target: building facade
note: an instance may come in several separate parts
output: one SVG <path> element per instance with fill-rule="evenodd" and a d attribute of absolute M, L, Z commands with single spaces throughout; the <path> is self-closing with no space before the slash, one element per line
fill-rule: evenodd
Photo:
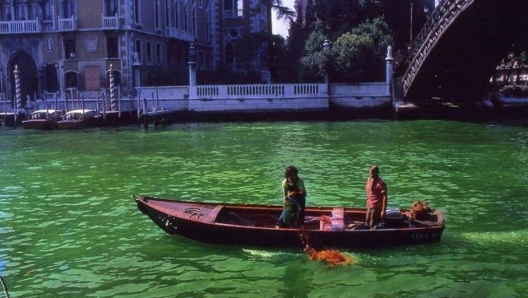
<path fill-rule="evenodd" d="M 109 71 L 113 71 L 114 82 L 123 97 L 132 94 L 135 87 L 155 84 L 159 81 L 168 79 L 164 75 L 175 69 L 187 70 L 190 44 L 194 44 L 196 51 L 196 66 L 198 70 L 213 70 L 220 64 L 229 69 L 237 70 L 236 58 L 231 50 L 234 42 L 246 33 L 257 32 L 266 28 L 266 19 L 262 13 L 254 13 L 253 9 L 259 0 L 1 0 L 0 29 L 0 93 L 3 100 L 14 104 L 16 82 L 20 91 L 23 107 L 29 101 L 41 99 L 48 94 L 63 96 L 71 91 L 79 91 L 90 97 L 109 87 Z M 21 73 L 15 80 L 15 67 Z M 256 58 L 255 63 L 261 60 Z"/>

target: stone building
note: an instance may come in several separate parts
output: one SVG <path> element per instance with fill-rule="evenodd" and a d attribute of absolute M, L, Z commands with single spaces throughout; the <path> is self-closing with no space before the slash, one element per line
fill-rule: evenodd
<path fill-rule="evenodd" d="M 258 0 L 1 0 L 0 29 L 0 93 L 4 101 L 14 104 L 15 81 L 13 72 L 16 66 L 20 72 L 19 78 L 23 107 L 28 99 L 33 101 L 49 94 L 63 96 L 71 91 L 81 91 L 88 98 L 109 87 L 108 70 L 113 70 L 116 85 L 119 89 L 121 96 L 129 96 L 136 86 L 150 85 L 164 79 L 171 70 L 179 69 L 181 74 L 186 72 L 191 42 L 196 47 L 196 66 L 198 70 L 213 70 L 221 64 L 230 69 L 237 69 L 236 59 L 231 50 L 234 42 L 244 34 L 261 31 L 267 28 L 265 14 L 252 12 Z M 181 85 L 187 85 L 187 77 L 182 76 Z M 255 59 L 255 63 L 259 63 L 260 59 Z"/>

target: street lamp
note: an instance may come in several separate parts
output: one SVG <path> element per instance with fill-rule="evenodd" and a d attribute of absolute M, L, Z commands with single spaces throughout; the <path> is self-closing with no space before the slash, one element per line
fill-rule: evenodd
<path fill-rule="evenodd" d="M 325 57 L 327 57 L 327 54 L 329 50 L 329 43 L 327 39 L 326 38 L 323 44 L 323 52 L 325 53 Z M 328 76 L 328 71 L 326 66 L 325 69 L 325 73 L 324 78 L 325 84 L 327 84 L 329 83 Z"/>

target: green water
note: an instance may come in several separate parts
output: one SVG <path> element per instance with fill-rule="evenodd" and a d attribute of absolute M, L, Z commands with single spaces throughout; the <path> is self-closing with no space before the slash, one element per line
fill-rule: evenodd
<path fill-rule="evenodd" d="M 181 124 L 147 130 L 134 127 L 72 131 L 0 130 L 0 272 L 12 297 L 325 297 L 528 297 L 526 256 L 528 232 L 528 125 L 521 123 L 472 123 L 441 121 L 352 121 L 348 122 L 199 123 Z M 266 249 L 209 245 L 166 234 L 136 209 L 131 194 L 144 194 L 200 201 L 228 202 L 279 203 L 281 199 L 280 183 L 286 165 L 297 164 L 308 189 L 308 205 L 336 205 L 365 206 L 364 186 L 369 166 L 375 163 L 380 166 L 382 176 L 389 185 L 389 206 L 408 207 L 417 199 L 428 201 L 430 206 L 441 209 L 446 214 L 446 228 L 442 240 L 437 244 L 372 250 L 344 250 L 356 260 L 353 265 L 332 268 L 323 263 L 310 261 L 301 249 Z"/>

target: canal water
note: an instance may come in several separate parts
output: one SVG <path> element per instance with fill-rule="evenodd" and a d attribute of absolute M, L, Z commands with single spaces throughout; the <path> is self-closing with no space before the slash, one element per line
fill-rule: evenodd
<path fill-rule="evenodd" d="M 477 123 L 435 120 L 397 121 L 367 120 L 339 122 L 186 123 L 146 130 L 135 126 L 121 128 L 68 131 L 0 130 L 0 272 L 11 297 L 139 297 L 143 298 L 184 297 L 528 297 L 527 241 L 528 237 L 528 122 L 497 122 Z M 308 191 L 307 205 L 330 205 L 365 206 L 364 186 L 369 166 L 377 163 L 389 188 L 389 206 L 409 208 L 414 200 L 426 200 L 432 208 L 440 208 L 446 214 L 446 229 L 440 243 L 380 249 L 355 249 L 341 250 L 356 260 L 352 265 L 332 267 L 317 261 L 310 261 L 301 249 L 271 249 L 211 245 L 167 235 L 137 209 L 132 198 L 133 193 L 198 201 L 279 204 L 281 199 L 280 185 L 285 167 L 290 164 L 298 166 Z"/>

